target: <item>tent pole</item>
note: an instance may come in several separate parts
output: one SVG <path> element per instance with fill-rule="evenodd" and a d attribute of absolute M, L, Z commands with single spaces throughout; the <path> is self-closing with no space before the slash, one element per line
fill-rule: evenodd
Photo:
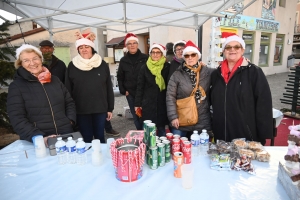
<path fill-rule="evenodd" d="M 53 31 L 52 33 L 53 26 L 53 22 L 52 17 L 48 17 L 47 19 L 49 30 L 48 28 L 49 35 L 49 39 L 53 44 Z"/>
<path fill-rule="evenodd" d="M 123 0 L 123 7 L 124 19 L 124 23 L 125 33 L 127 33 L 127 22 L 126 9 L 126 0 Z"/>

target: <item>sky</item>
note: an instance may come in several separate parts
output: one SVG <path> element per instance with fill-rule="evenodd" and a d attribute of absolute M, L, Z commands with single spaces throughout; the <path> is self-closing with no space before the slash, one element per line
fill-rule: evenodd
<path fill-rule="evenodd" d="M 0 16 L 1 16 L 11 21 L 14 20 L 16 20 L 16 15 L 14 14 L 12 14 L 8 12 L 4 11 L 0 9 Z M 4 20 L 0 18 L 0 23 L 1 25 L 4 21 Z M 20 19 L 20 17 L 17 18 Z"/>

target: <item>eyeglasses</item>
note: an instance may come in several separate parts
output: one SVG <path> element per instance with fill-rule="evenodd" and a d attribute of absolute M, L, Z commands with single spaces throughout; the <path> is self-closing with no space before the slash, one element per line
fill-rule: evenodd
<path fill-rule="evenodd" d="M 135 42 L 133 43 L 127 43 L 128 47 L 129 46 L 137 45 L 139 43 Z"/>
<path fill-rule="evenodd" d="M 237 49 L 243 48 L 239 45 L 234 45 L 236 46 L 227 46 L 224 48 L 228 51 L 229 51 L 233 48 L 235 50 L 239 50 Z"/>
<path fill-rule="evenodd" d="M 195 53 L 191 53 L 193 54 L 187 54 L 183 56 L 186 58 L 192 57 L 192 58 L 196 57 L 197 54 Z"/>
<path fill-rule="evenodd" d="M 182 52 L 184 48 L 181 48 L 179 49 L 174 50 L 177 52 Z"/>
<path fill-rule="evenodd" d="M 154 51 L 149 53 L 152 55 L 156 55 L 154 54 L 159 55 L 162 53 L 159 51 L 156 52 Z"/>
<path fill-rule="evenodd" d="M 42 60 L 38 57 L 34 57 L 34 58 L 30 60 L 31 59 L 26 59 L 22 60 L 22 63 L 26 64 L 24 65 L 29 65 L 31 62 L 36 63 L 40 62 Z"/>

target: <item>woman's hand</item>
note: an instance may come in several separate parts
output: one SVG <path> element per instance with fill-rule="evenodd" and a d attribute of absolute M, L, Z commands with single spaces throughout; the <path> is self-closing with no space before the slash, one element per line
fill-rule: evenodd
<path fill-rule="evenodd" d="M 112 112 L 107 112 L 107 116 L 106 120 L 109 121 L 112 119 Z"/>
<path fill-rule="evenodd" d="M 56 137 L 58 135 L 51 135 L 43 138 L 44 140 L 45 146 L 48 147 L 48 146 L 47 142 L 48 138 L 52 137 Z"/>
<path fill-rule="evenodd" d="M 177 129 L 179 128 L 179 121 L 177 117 L 176 119 L 172 120 L 171 125 Z"/>

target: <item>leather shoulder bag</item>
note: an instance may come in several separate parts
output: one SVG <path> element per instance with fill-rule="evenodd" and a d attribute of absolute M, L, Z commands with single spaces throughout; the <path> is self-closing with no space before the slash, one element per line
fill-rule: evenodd
<path fill-rule="evenodd" d="M 199 84 L 199 79 L 200 70 L 197 74 L 197 78 L 196 85 L 189 97 L 181 99 L 179 99 L 176 101 L 177 109 L 177 113 L 179 122 L 179 126 L 186 126 L 195 125 L 198 121 L 198 112 L 196 104 L 195 96 L 195 92 L 197 91 Z"/>

